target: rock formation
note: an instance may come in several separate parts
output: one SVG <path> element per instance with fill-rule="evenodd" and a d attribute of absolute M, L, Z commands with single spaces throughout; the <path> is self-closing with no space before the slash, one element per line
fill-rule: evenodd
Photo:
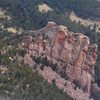
<path fill-rule="evenodd" d="M 94 82 L 94 66 L 96 62 L 97 55 L 97 51 L 98 47 L 96 44 L 90 44 L 89 38 L 81 33 L 73 33 L 68 30 L 67 27 L 66 27 L 62 25 L 57 25 L 56 23 L 52 22 L 48 22 L 47 26 L 46 26 L 42 29 L 35 31 L 31 32 L 29 36 L 23 37 L 21 40 L 21 44 L 20 42 L 19 47 L 27 51 L 27 55 L 24 58 L 24 62 L 32 66 L 32 58 L 29 62 L 28 60 L 29 60 L 31 56 L 36 57 L 43 57 L 43 56 L 47 57 L 48 61 L 52 63 L 53 64 L 57 64 L 56 73 L 56 74 L 61 75 L 64 71 L 67 78 L 67 81 L 72 83 L 77 82 L 78 85 L 79 83 L 79 87 L 78 87 L 83 94 L 91 95 L 90 94 L 92 93 L 90 92 L 91 86 L 92 84 L 90 83 Z M 77 100 L 90 100 L 85 98 L 84 99 L 80 99 L 77 97 L 70 94 L 68 95 L 70 95 Z M 51 82 L 50 78 L 51 80 L 52 75 L 49 76 L 50 73 L 48 71 L 48 75 L 46 79 Z M 57 79 L 57 86 L 60 87 L 59 85 L 59 81 Z M 64 89 L 64 92 L 65 90 L 68 94 L 68 91 Z M 73 88 L 72 91 L 74 88 L 73 86 Z M 45 78 L 45 75 L 44 76 Z"/>

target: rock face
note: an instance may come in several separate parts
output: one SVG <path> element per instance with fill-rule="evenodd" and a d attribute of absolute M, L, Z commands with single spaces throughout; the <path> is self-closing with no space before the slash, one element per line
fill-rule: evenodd
<path fill-rule="evenodd" d="M 95 44 L 91 45 L 88 37 L 84 35 L 81 33 L 73 33 L 69 31 L 68 31 L 67 27 L 66 27 L 62 25 L 57 25 L 56 23 L 52 22 L 48 22 L 47 26 L 46 26 L 42 29 L 35 31 L 31 32 L 31 35 L 26 38 L 27 37 L 22 37 L 24 38 L 19 45 L 20 45 L 20 47 L 26 50 L 28 55 L 37 57 L 42 56 L 40 57 L 44 56 L 47 57 L 48 60 L 54 64 L 57 64 L 56 73 L 60 75 L 64 71 L 66 76 L 69 82 L 70 81 L 72 83 L 76 81 L 79 85 L 79 88 L 85 93 L 90 94 L 91 84 L 93 81 L 94 83 L 94 66 L 96 62 L 97 54 L 97 50 L 98 46 Z M 32 59 L 29 61 L 27 61 L 31 58 L 25 56 L 24 60 L 26 64 L 27 63 L 28 63 L 32 65 Z M 47 76 L 49 77 L 47 79 L 49 80 L 51 76 Z M 78 100 L 82 100 L 83 99 L 76 99 Z M 29 59 L 25 61 L 26 58 Z M 88 100 L 89 99 L 85 99 L 83 100 Z"/>
<path fill-rule="evenodd" d="M 67 81 L 55 72 L 51 70 L 53 69 L 45 67 L 43 71 L 39 70 L 41 71 L 39 71 L 42 76 L 47 80 L 48 80 L 49 84 L 50 82 L 51 84 L 54 79 L 57 86 L 58 87 L 60 88 L 58 89 L 63 89 L 64 91 L 65 92 L 72 97 L 73 97 L 74 100 L 93 100 L 89 98 L 89 94 L 87 93 L 85 93 L 80 89 L 79 88 L 75 89 L 75 85 L 71 82 L 67 80 Z"/>

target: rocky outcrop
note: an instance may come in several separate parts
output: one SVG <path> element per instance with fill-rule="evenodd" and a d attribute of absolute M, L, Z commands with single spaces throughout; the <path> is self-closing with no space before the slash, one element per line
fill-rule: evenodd
<path fill-rule="evenodd" d="M 8 72 L 8 68 L 1 65 L 0 68 L 0 74 L 4 74 Z"/>
<path fill-rule="evenodd" d="M 34 63 L 32 59 L 29 55 L 26 54 L 24 58 L 24 63 L 29 65 L 31 68 L 34 64 Z"/>
<path fill-rule="evenodd" d="M 91 83 L 94 82 L 94 66 L 96 62 L 97 56 L 97 52 L 98 46 L 95 44 L 90 44 L 90 42 L 89 38 L 81 33 L 73 33 L 68 30 L 67 27 L 66 27 L 62 25 L 57 25 L 57 24 L 53 22 L 49 22 L 44 28 L 36 31 L 30 32 L 30 36 L 24 37 L 21 39 L 21 43 L 19 45 L 20 48 L 26 50 L 28 55 L 31 56 L 36 57 L 40 57 L 44 56 L 47 57 L 48 61 L 54 64 L 57 64 L 56 73 L 60 75 L 64 72 L 69 82 L 73 83 L 76 81 L 79 85 L 79 87 L 82 91 L 82 93 L 86 93 L 86 94 L 90 95 Z M 29 61 L 30 57 L 26 56 L 25 55 L 24 62 L 26 63 L 30 63 L 32 67 L 32 59 L 30 60 Z M 51 77 L 51 75 L 46 79 L 49 81 Z M 89 100 L 87 99 L 75 99 L 78 100 Z M 59 82 L 60 81 L 57 81 L 57 85 Z M 48 75 L 50 74 L 48 71 Z M 73 98 L 75 97 L 71 95 Z M 60 87 L 59 85 L 56 86 Z M 67 90 L 66 91 L 67 93 Z"/>
<path fill-rule="evenodd" d="M 81 89 L 77 88 L 75 90 L 75 85 L 71 82 L 67 80 L 67 81 L 55 72 L 51 70 L 53 69 L 45 67 L 43 71 L 39 70 L 40 74 L 46 79 L 44 80 L 48 80 L 49 83 L 52 83 L 52 81 L 55 81 L 55 83 L 57 86 L 58 87 L 61 89 L 65 90 L 63 91 L 65 92 L 72 97 L 73 97 L 74 100 L 93 100 L 89 98 L 89 94 L 88 93 L 84 93 Z"/>

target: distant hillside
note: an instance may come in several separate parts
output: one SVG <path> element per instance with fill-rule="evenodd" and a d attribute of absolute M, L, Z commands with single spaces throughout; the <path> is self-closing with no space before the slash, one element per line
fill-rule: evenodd
<path fill-rule="evenodd" d="M 74 11 L 77 15 L 82 17 L 85 18 L 90 18 L 96 20 L 100 20 L 100 2 L 99 2 L 95 0 L 83 0 L 85 1 L 79 0 L 16 0 L 18 1 L 14 0 L 0 0 L 0 7 L 1 7 L 9 12 L 6 12 L 13 18 L 12 25 L 15 25 L 20 26 L 27 29 L 38 28 L 45 26 L 46 23 L 50 20 L 52 20 L 60 24 L 65 24 L 69 22 L 69 19 L 64 16 L 66 14 L 64 13 L 69 13 L 70 11 Z M 49 11 L 45 13 L 45 12 L 43 13 L 39 11 L 38 6 L 38 5 L 43 4 L 44 4 L 44 3 L 52 9 L 54 10 L 52 11 L 49 10 Z"/>
<path fill-rule="evenodd" d="M 55 0 L 57 1 L 53 0 L 48 1 L 50 0 L 44 0 L 45 2 L 51 6 L 51 7 L 56 9 L 57 11 L 57 9 L 61 11 L 61 12 L 64 11 L 62 12 L 66 11 L 64 12 L 68 11 L 66 12 L 70 11 L 74 11 L 78 16 L 85 18 L 89 18 L 97 20 L 100 20 L 100 2 L 96 0 Z"/>
<path fill-rule="evenodd" d="M 96 27 L 97 25 L 96 32 L 100 32 L 100 21 L 96 21 L 88 19 L 84 19 L 80 17 L 79 17 L 73 12 L 71 13 L 70 14 L 70 18 L 71 20 L 77 22 L 75 23 L 80 23 L 82 25 L 86 26 L 90 26 L 91 28 L 92 29 L 95 23 Z"/>

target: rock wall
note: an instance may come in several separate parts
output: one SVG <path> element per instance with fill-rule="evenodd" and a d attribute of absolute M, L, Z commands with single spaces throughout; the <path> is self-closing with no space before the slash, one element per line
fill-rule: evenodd
<path fill-rule="evenodd" d="M 74 83 L 72 82 L 76 81 L 78 82 L 80 87 L 79 87 L 82 91 L 82 93 L 90 95 L 91 83 L 95 82 L 94 81 L 94 66 L 96 62 L 97 56 L 97 52 L 98 46 L 95 44 L 90 44 L 90 42 L 89 38 L 81 33 L 73 33 L 68 30 L 67 27 L 66 27 L 62 25 L 57 25 L 56 23 L 52 22 L 48 22 L 47 26 L 46 26 L 42 29 L 35 31 L 31 32 L 30 35 L 31 36 L 25 36 L 21 39 L 21 43 L 19 45 L 20 48 L 26 50 L 28 55 L 28 59 L 26 55 L 23 62 L 28 63 L 32 65 L 31 63 L 33 63 L 32 60 L 28 61 L 29 57 L 30 56 L 34 56 L 36 57 L 43 56 L 47 57 L 48 60 L 54 64 L 58 64 L 57 65 L 56 73 L 60 75 L 61 75 L 61 72 L 65 71 L 67 77 L 69 82 Z M 48 82 L 51 79 L 52 75 L 51 75 L 47 77 Z M 78 100 L 90 100 L 88 99 L 75 99 Z M 72 95 L 71 95 L 74 99 L 74 94 Z M 48 75 L 52 73 L 48 72 Z M 58 79 L 57 81 L 57 84 L 59 83 Z M 60 87 L 60 85 L 58 85 L 56 86 Z M 27 59 L 26 61 L 24 60 Z M 66 91 L 68 90 L 63 90 Z M 77 92 L 76 89 L 75 91 Z"/>
<path fill-rule="evenodd" d="M 80 89 L 79 88 L 75 89 L 75 85 L 69 81 L 67 79 L 67 81 L 61 77 L 61 76 L 56 73 L 57 72 L 52 71 L 52 69 L 50 68 L 45 67 L 43 71 L 39 70 L 40 74 L 47 80 L 48 80 L 48 82 L 52 84 L 52 81 L 55 80 L 55 84 L 58 85 L 56 86 L 60 88 L 58 89 L 63 89 L 64 91 L 65 92 L 72 97 L 73 97 L 74 100 L 93 100 L 89 98 L 89 94 L 87 93 L 85 93 Z"/>

